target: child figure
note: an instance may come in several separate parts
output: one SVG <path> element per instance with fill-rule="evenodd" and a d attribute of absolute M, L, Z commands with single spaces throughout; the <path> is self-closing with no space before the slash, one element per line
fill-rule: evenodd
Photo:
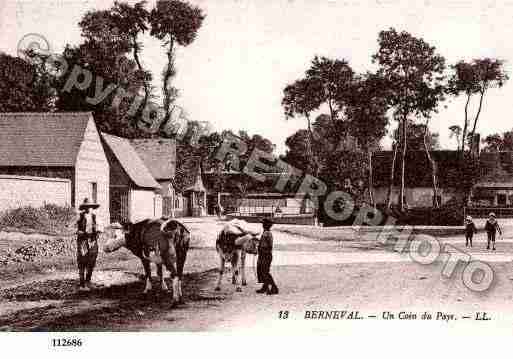
<path fill-rule="evenodd" d="M 477 233 L 477 229 L 475 225 L 471 216 L 467 216 L 465 220 L 465 231 L 466 243 L 466 247 L 468 247 L 470 243 L 470 247 L 472 247 L 472 241 L 474 233 Z"/>
<path fill-rule="evenodd" d="M 485 229 L 487 233 L 487 249 L 490 249 L 490 242 L 492 242 L 492 246 L 493 246 L 492 250 L 496 250 L 495 246 L 495 242 L 496 232 L 498 231 L 501 236 L 502 232 L 500 227 L 496 219 L 496 217 L 494 213 L 493 212 L 489 214 L 489 217 L 485 225 Z"/>
<path fill-rule="evenodd" d="M 273 238 L 272 234 L 270 230 L 273 224 L 271 220 L 267 218 L 262 219 L 263 232 L 259 241 L 258 249 L 257 272 L 258 282 L 263 284 L 262 288 L 256 291 L 258 293 L 265 293 L 271 295 L 278 294 L 278 289 L 270 272 L 270 268 L 272 260 Z"/>

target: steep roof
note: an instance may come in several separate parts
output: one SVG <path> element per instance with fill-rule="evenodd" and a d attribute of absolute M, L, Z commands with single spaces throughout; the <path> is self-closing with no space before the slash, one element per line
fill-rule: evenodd
<path fill-rule="evenodd" d="M 60 166 L 71 167 L 75 165 L 80 146 L 83 140 L 88 121 L 92 119 L 92 114 L 88 112 L 65 112 L 61 113 L 0 113 L 0 166 Z"/>
<path fill-rule="evenodd" d="M 166 180 L 174 178 L 176 169 L 176 141 L 172 139 L 157 138 L 159 139 L 137 139 L 131 140 L 131 143 L 153 176 L 158 180 Z"/>
<path fill-rule="evenodd" d="M 406 155 L 405 182 L 405 187 L 430 187 L 432 184 L 432 172 L 431 165 L 427 158 L 425 151 L 407 151 Z M 437 164 L 438 183 L 440 187 L 450 187 L 457 173 L 454 173 L 458 167 L 458 155 L 457 151 L 442 150 L 440 151 L 430 151 L 431 156 Z M 393 151 L 378 151 L 373 153 L 372 157 L 373 175 L 373 186 L 388 186 L 390 177 L 390 172 L 393 159 Z M 401 178 L 401 152 L 397 153 L 394 177 L 394 185 L 399 186 Z"/>
<path fill-rule="evenodd" d="M 123 138 L 103 133 L 102 132 L 102 137 L 109 148 L 114 154 L 121 165 L 134 184 L 140 187 L 147 188 L 161 188 L 152 175 L 128 140 Z"/>

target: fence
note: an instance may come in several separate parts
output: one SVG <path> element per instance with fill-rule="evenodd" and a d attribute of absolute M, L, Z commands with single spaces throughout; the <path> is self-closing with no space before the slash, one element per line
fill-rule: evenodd
<path fill-rule="evenodd" d="M 488 217 L 489 213 L 494 212 L 497 218 L 513 218 L 513 208 L 509 207 L 464 207 L 464 218 L 468 215 L 477 218 L 483 218 Z"/>

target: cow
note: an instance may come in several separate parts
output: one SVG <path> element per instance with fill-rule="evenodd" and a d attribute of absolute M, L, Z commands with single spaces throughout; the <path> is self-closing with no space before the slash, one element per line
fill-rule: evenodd
<path fill-rule="evenodd" d="M 155 263 L 157 267 L 157 273 L 159 277 L 162 290 L 166 291 L 169 290 L 164 280 L 162 267 L 163 265 L 170 271 L 173 285 L 173 302 L 182 302 L 182 275 L 190 240 L 190 232 L 181 222 L 171 219 L 146 219 L 134 224 L 128 222 L 122 226 L 117 224 L 111 226 L 110 236 L 103 247 L 104 253 L 110 253 L 122 247 L 126 247 L 128 249 L 142 261 L 145 273 L 145 285 L 144 294 L 152 290 L 151 277 L 151 263 Z"/>
<path fill-rule="evenodd" d="M 253 254 L 257 254 L 258 233 L 248 230 L 246 222 L 238 220 L 232 220 L 224 226 L 217 236 L 216 245 L 216 250 L 219 256 L 219 272 L 217 284 L 215 290 L 220 292 L 222 278 L 225 266 L 225 262 L 230 262 L 232 269 L 232 284 L 234 284 L 237 292 L 243 291 L 238 280 L 239 272 L 241 275 L 241 282 L 242 286 L 247 286 L 245 271 L 245 261 L 247 253 Z"/>

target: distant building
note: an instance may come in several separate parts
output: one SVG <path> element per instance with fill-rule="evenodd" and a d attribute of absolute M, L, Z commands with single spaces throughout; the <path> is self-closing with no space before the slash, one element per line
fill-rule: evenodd
<path fill-rule="evenodd" d="M 162 188 L 152 175 L 128 140 L 124 138 L 102 133 L 102 137 L 105 151 L 108 160 L 110 164 L 110 218 L 111 222 L 136 222 L 146 218 L 160 218 L 162 215 L 162 197 L 160 194 Z"/>
<path fill-rule="evenodd" d="M 288 215 L 313 214 L 314 208 L 312 201 L 306 198 L 303 194 L 295 192 L 297 186 L 291 186 L 289 182 L 285 187 L 283 191 L 279 191 L 275 185 L 284 174 L 280 173 L 262 173 L 264 180 L 260 181 L 245 173 L 236 171 L 229 170 L 220 172 L 208 172 L 203 174 L 203 180 L 207 189 L 207 206 L 209 214 L 214 214 L 216 205 L 220 203 L 226 213 L 237 213 L 242 215 L 283 216 Z"/>
<path fill-rule="evenodd" d="M 422 207 L 432 207 L 434 200 L 434 196 L 432 184 L 432 168 L 425 151 L 407 151 L 406 155 L 405 184 L 405 203 L 409 208 Z M 454 171 L 458 166 L 458 155 L 457 151 L 430 151 L 431 156 L 435 160 L 437 168 L 437 180 L 438 204 L 445 204 L 453 198 L 456 194 L 458 189 L 455 185 L 455 181 L 458 174 Z M 393 151 L 379 151 L 372 154 L 373 186 L 374 201 L 378 204 L 383 204 L 387 202 L 390 180 L 390 175 L 393 159 Z M 401 165 L 402 161 L 400 152 L 398 152 L 395 164 L 394 180 L 392 188 L 392 203 L 397 204 L 399 200 L 401 181 Z"/>
<path fill-rule="evenodd" d="M 473 188 L 471 198 L 471 205 L 475 207 L 513 207 L 513 152 L 508 151 L 506 152 L 481 152 L 480 157 L 480 178 Z"/>
<path fill-rule="evenodd" d="M 144 163 L 161 187 L 159 192 L 162 197 L 162 215 L 166 217 L 177 217 L 183 214 L 185 205 L 185 201 L 181 193 L 177 192 L 175 188 L 174 180 L 176 172 L 176 139 L 157 138 L 155 139 L 137 139 L 131 140 L 131 143 Z"/>
<path fill-rule="evenodd" d="M 86 198 L 101 205 L 96 214 L 107 223 L 109 216 L 109 165 L 92 114 L 88 112 L 65 113 L 0 113 L 0 211 L 10 207 L 19 207 L 27 205 L 35 206 L 47 203 L 54 203 L 76 207 Z"/>

